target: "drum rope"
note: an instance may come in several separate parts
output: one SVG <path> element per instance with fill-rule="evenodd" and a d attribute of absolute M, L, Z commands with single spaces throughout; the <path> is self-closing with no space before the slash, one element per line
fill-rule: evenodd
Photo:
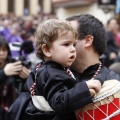
<path fill-rule="evenodd" d="M 99 110 L 107 117 L 108 117 L 105 112 L 102 111 L 99 107 L 94 104 L 95 107 Z"/>
<path fill-rule="evenodd" d="M 81 119 L 79 120 L 84 120 L 84 116 L 83 118 L 84 114 L 83 112 L 82 114 L 82 118 L 76 111 L 76 118 L 77 116 Z M 95 120 L 94 117 L 91 116 L 85 109 L 86 108 L 82 108 L 84 112 L 85 111 L 92 119 L 93 120 Z"/>
<path fill-rule="evenodd" d="M 119 114 L 120 114 L 120 110 L 119 107 L 118 107 L 111 101 L 109 97 L 107 97 L 108 99 L 118 110 L 115 111 L 115 112 L 108 116 L 108 104 L 107 107 L 107 114 L 106 114 L 98 107 L 94 104 L 95 107 L 103 113 L 106 117 L 106 118 L 102 120 L 108 120 L 113 117 Z"/>
<path fill-rule="evenodd" d="M 108 99 L 118 110 L 117 110 L 110 115 L 108 117 L 108 103 L 107 105 L 107 109 L 106 113 L 102 111 L 99 107 L 94 104 L 93 105 L 107 117 L 101 120 L 110 120 L 110 118 L 111 118 L 119 114 L 120 114 L 120 110 L 119 107 L 118 107 L 114 104 L 115 103 L 111 101 L 109 97 L 107 97 Z M 94 113 L 93 111 L 93 116 L 84 108 L 83 107 L 84 112 L 86 112 L 92 120 L 96 120 L 94 118 Z M 83 116 L 82 118 L 79 114 L 77 114 L 80 119 L 83 120 Z M 84 115 L 84 114 L 85 113 L 81 114 Z M 120 100 L 120 99 L 119 98 L 119 100 Z"/>
<path fill-rule="evenodd" d="M 119 107 L 114 104 L 115 103 L 111 101 L 109 97 L 107 97 L 110 102 L 119 110 Z"/>
<path fill-rule="evenodd" d="M 113 117 L 119 114 L 120 114 L 120 110 L 119 107 L 118 107 L 113 103 L 115 102 L 112 102 L 108 97 L 108 100 L 119 110 L 117 110 L 110 115 L 108 116 L 104 119 L 102 120 L 108 120 Z M 119 98 L 119 100 L 120 100 L 120 99 Z"/>
<path fill-rule="evenodd" d="M 81 119 L 79 120 L 83 120 L 83 117 L 82 117 L 76 112 L 75 116 L 76 114 L 76 118 L 79 117 Z M 83 114 L 82 113 L 82 115 L 83 115 Z"/>
<path fill-rule="evenodd" d="M 108 103 L 107 105 L 107 110 L 106 113 L 108 117 Z"/>
<path fill-rule="evenodd" d="M 94 117 L 93 117 L 89 114 L 90 113 L 86 111 L 84 107 L 83 110 L 93 119 L 91 120 L 95 120 Z"/>
<path fill-rule="evenodd" d="M 104 119 L 101 120 L 110 120 L 110 118 L 111 118 L 119 114 L 120 114 L 120 109 L 116 111 L 115 112 L 108 116 Z"/>

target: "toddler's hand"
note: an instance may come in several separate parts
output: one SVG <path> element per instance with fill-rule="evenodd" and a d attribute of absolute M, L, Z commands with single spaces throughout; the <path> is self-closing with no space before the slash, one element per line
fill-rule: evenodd
<path fill-rule="evenodd" d="M 93 89 L 89 89 L 91 95 L 93 98 L 96 94 L 96 91 Z"/>
<path fill-rule="evenodd" d="M 99 80 L 90 80 L 86 81 L 86 83 L 89 89 L 94 89 L 96 93 L 100 91 L 101 88 L 101 84 Z"/>

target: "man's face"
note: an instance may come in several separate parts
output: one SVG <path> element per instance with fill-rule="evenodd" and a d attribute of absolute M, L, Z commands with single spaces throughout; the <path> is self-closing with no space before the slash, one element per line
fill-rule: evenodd
<path fill-rule="evenodd" d="M 76 71 L 78 71 L 80 66 L 78 65 L 81 65 L 84 61 L 83 62 L 85 55 L 85 49 L 84 48 L 85 42 L 84 38 L 83 40 L 78 40 L 76 46 L 76 55 L 77 53 L 76 59 L 72 65 L 72 68 Z M 75 21 L 70 21 L 70 24 L 77 29 L 78 25 L 77 21 L 73 20 Z"/>
<path fill-rule="evenodd" d="M 86 59 L 84 59 L 86 55 L 84 47 L 84 42 L 86 41 L 82 40 L 78 40 L 76 44 L 76 58 L 72 65 L 72 67 L 75 71 L 79 71 L 82 66 L 84 64 L 84 60 Z"/>

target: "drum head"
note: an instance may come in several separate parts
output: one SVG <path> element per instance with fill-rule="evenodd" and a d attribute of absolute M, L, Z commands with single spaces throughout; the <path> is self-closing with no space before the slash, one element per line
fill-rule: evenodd
<path fill-rule="evenodd" d="M 100 101 L 105 98 L 110 96 L 118 92 L 119 90 L 120 92 L 120 82 L 118 80 L 112 79 L 114 80 L 109 80 L 105 81 L 103 85 L 102 86 L 101 91 L 100 89 L 99 93 L 97 93 L 93 99 L 93 101 L 94 103 Z M 120 96 L 119 97 L 120 99 Z"/>

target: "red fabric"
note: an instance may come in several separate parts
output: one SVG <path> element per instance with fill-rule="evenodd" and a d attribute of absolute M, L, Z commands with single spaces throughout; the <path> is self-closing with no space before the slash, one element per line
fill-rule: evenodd
<path fill-rule="evenodd" d="M 116 34 L 115 38 L 117 46 L 119 46 L 120 48 L 120 33 L 119 33 L 117 34 Z"/>

